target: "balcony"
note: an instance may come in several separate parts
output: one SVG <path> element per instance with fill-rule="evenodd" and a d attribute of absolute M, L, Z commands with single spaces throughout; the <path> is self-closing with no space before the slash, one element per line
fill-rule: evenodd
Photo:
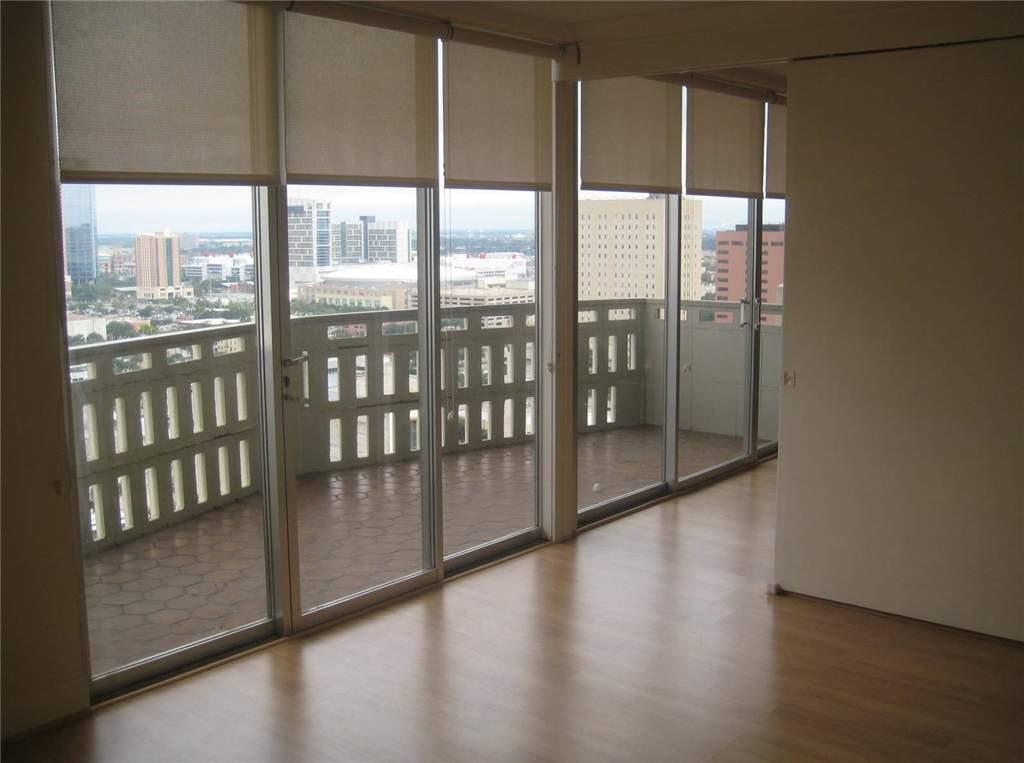
<path fill-rule="evenodd" d="M 82 533 L 94 672 L 100 673 L 156 653 L 263 618 L 266 610 L 264 521 L 255 328 L 248 324 L 71 348 L 70 355 Z M 416 567 L 420 557 L 418 336 L 415 311 L 386 311 L 297 318 L 292 323 L 293 348 L 308 354 L 300 405 L 291 406 L 302 439 L 292 444 L 296 464 L 303 601 L 326 601 L 338 590 L 358 591 L 393 579 Z M 445 550 L 449 555 L 536 524 L 533 498 L 521 486 L 534 484 L 535 381 L 538 369 L 532 304 L 445 309 L 441 345 L 444 411 Z M 660 480 L 664 310 L 655 301 L 581 303 L 578 368 L 580 497 L 594 504 Z M 744 338 L 734 303 L 685 303 L 681 315 L 679 460 L 694 470 L 720 463 L 742 443 Z M 761 439 L 774 439 L 781 326 L 763 326 Z"/>

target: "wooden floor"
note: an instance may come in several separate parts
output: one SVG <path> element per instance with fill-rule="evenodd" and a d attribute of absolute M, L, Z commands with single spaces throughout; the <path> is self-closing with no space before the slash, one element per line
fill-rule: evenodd
<path fill-rule="evenodd" d="M 5 751 L 5 760 L 104 761 L 701 761 L 809 760 L 1024 761 L 1024 647 L 797 597 L 765 595 L 772 575 L 776 469 L 772 462 L 722 483 L 587 531 L 572 543 L 550 546 L 453 581 L 433 591 L 303 638 L 289 640 L 216 668 L 103 708 L 91 716 Z"/>

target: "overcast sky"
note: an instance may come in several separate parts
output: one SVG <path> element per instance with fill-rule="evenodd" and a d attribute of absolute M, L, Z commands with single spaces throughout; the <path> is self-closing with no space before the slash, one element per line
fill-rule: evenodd
<path fill-rule="evenodd" d="M 100 234 L 154 231 L 166 228 L 179 232 L 211 232 L 251 230 L 251 190 L 245 187 L 96 185 L 97 228 Z M 442 227 L 457 229 L 530 229 L 533 224 L 532 194 L 528 192 L 451 190 L 445 192 L 442 201 Z M 400 220 L 415 226 L 416 212 L 415 191 L 410 189 L 346 188 L 323 186 L 291 186 L 289 192 L 290 198 L 311 198 L 331 201 L 333 220 L 356 220 L 361 215 L 376 215 L 379 220 Z M 746 200 L 703 198 L 703 226 L 706 231 L 746 221 Z M 769 200 L 765 206 L 765 222 L 783 222 L 784 202 Z M 642 195 L 593 192 L 583 192 L 583 196 L 589 198 L 637 197 Z"/>

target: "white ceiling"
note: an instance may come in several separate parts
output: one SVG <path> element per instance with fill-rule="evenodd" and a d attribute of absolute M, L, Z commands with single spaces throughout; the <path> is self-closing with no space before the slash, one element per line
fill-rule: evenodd
<path fill-rule="evenodd" d="M 712 5 L 723 5 L 719 2 L 689 2 L 683 1 L 639 2 L 605 1 L 594 2 L 589 0 L 544 2 L 536 0 L 479 2 L 470 0 L 458 1 L 419 2 L 412 0 L 387 0 L 368 4 L 487 30 L 522 36 L 544 42 L 559 43 L 573 42 L 579 39 L 580 25 L 596 22 L 605 23 L 628 18 L 633 19 L 656 14 L 678 13 Z"/>
<path fill-rule="evenodd" d="M 673 2 L 625 2 L 614 0 L 596 2 L 587 0 L 544 2 L 533 0 L 514 2 L 496 0 L 492 2 L 458 1 L 418 2 L 414 0 L 386 0 L 367 4 L 471 27 L 512 35 L 549 43 L 567 43 L 591 38 L 608 40 L 620 32 L 629 37 L 635 30 L 658 25 L 658 19 L 670 16 L 676 20 L 689 14 L 699 24 L 711 9 L 717 14 L 750 12 L 751 2 L 713 2 L 677 0 Z M 716 76 L 724 80 L 780 92 L 785 92 L 785 64 L 716 71 Z"/>

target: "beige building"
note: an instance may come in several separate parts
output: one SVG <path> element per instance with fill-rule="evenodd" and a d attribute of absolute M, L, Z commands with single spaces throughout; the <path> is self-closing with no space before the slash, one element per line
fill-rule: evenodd
<path fill-rule="evenodd" d="M 702 253 L 703 201 L 684 197 L 681 201 L 680 215 L 681 219 L 680 248 L 681 252 L 680 271 L 680 299 L 694 301 L 702 299 L 704 291 L 702 284 L 702 266 L 701 259 Z"/>
<path fill-rule="evenodd" d="M 578 300 L 659 299 L 664 298 L 664 283 L 666 248 L 665 200 L 661 198 L 637 199 L 580 199 L 578 203 Z M 683 300 L 696 300 L 701 298 L 701 249 L 702 201 L 683 198 L 681 205 L 681 244 L 680 295 Z"/>
<path fill-rule="evenodd" d="M 136 237 L 135 258 L 136 284 L 136 294 L 139 299 L 152 300 L 169 299 L 193 295 L 191 287 L 182 286 L 181 277 L 181 266 L 180 241 L 179 236 L 166 232 L 151 234 L 141 234 Z"/>
<path fill-rule="evenodd" d="M 327 280 L 313 284 L 299 284 L 298 295 L 300 299 L 339 307 L 372 310 L 387 310 L 406 309 L 414 306 L 414 300 L 410 300 L 409 295 L 415 293 L 415 288 L 410 288 L 404 285 L 355 285 L 333 280 Z"/>

